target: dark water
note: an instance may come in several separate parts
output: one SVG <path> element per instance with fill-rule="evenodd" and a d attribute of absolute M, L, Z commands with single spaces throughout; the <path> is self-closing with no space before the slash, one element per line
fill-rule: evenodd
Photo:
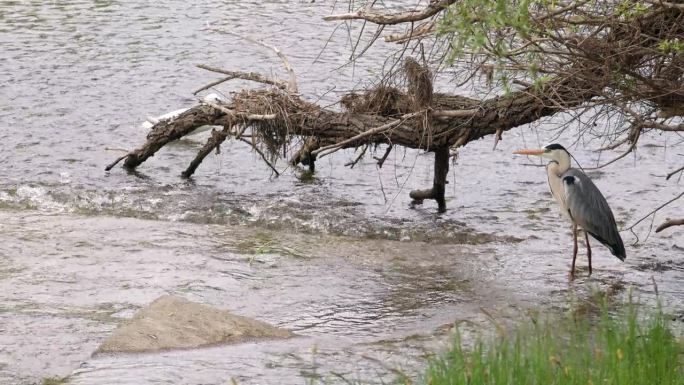
<path fill-rule="evenodd" d="M 314 182 L 301 182 L 284 161 L 276 166 L 284 171 L 278 179 L 241 143 L 225 143 L 221 154 L 208 157 L 190 182 L 178 177 L 201 144 L 202 137 L 171 144 L 131 174 L 117 168 L 105 174 L 104 167 L 121 153 L 106 148 L 130 149 L 143 143 L 146 132 L 139 125 L 148 117 L 194 104 L 193 91 L 217 77 L 193 66 L 202 63 L 225 68 L 282 75 L 281 66 L 273 52 L 217 30 L 223 29 L 273 44 L 287 54 L 299 77 L 300 90 L 307 98 L 327 105 L 347 90 L 372 82 L 383 70 L 383 58 L 398 49 L 379 43 L 354 65 L 345 65 L 354 44 L 344 27 L 322 22 L 321 17 L 332 12 L 334 2 L 186 2 L 167 0 L 155 3 L 126 1 L 0 2 L 0 130 L 2 137 L 0 179 L 0 383 L 32 383 L 43 377 L 73 374 L 71 383 L 226 383 L 232 377 L 243 383 L 298 383 L 319 375 L 332 382 L 345 378 L 391 378 L 394 368 L 420 373 L 425 350 L 438 351 L 449 342 L 446 325 L 463 319 L 487 325 L 481 307 L 496 310 L 504 319 L 527 307 L 562 308 L 568 297 L 581 297 L 593 289 L 626 291 L 631 286 L 646 301 L 654 300 L 652 278 L 657 282 L 662 299 L 675 314 L 684 317 L 684 235 L 679 228 L 645 238 L 650 220 L 635 228 L 642 242 L 634 247 L 635 236 L 623 232 L 629 258 L 623 264 L 597 246 L 593 278 L 567 283 L 571 237 L 549 194 L 543 169 L 510 154 L 516 148 L 561 140 L 585 167 L 611 159 L 620 151 L 591 152 L 604 144 L 587 133 L 577 142 L 572 131 L 556 140 L 555 129 L 567 116 L 508 133 L 494 152 L 491 138 L 463 147 L 450 174 L 448 213 L 436 216 L 434 205 L 410 209 L 407 191 L 431 185 L 431 155 L 395 149 L 381 170 L 369 156 L 353 169 L 343 166 L 356 157 L 351 150 L 320 160 Z M 163 293 L 174 293 L 294 330 L 305 337 L 286 342 L 256 343 L 153 355 L 89 357 L 92 351 L 122 321 Z M 636 154 L 591 175 L 607 197 L 621 225 L 629 225 L 682 190 L 681 181 L 665 181 L 664 174 L 683 163 L 680 136 L 647 136 Z M 655 224 L 684 212 L 684 200 L 655 217 Z M 237 83 L 220 89 L 225 93 L 253 84 Z M 446 82 L 438 86 L 445 91 L 456 91 Z"/>

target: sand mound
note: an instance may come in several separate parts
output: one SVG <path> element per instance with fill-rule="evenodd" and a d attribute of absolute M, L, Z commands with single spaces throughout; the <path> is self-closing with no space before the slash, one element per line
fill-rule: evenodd
<path fill-rule="evenodd" d="M 293 336 L 293 332 L 278 328 L 263 322 L 240 316 L 202 304 L 192 302 L 179 297 L 168 295 L 159 298 L 138 312 L 130 321 L 116 329 L 113 334 L 101 344 L 95 353 L 132 352 L 146 352 L 173 349 L 185 349 L 217 344 L 234 343 L 257 338 L 287 338 Z"/>

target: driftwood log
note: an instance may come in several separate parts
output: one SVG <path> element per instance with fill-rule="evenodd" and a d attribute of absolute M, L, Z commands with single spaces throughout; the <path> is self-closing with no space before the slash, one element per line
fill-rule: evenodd
<path fill-rule="evenodd" d="M 107 166 L 108 170 L 121 160 L 126 169 L 135 169 L 168 143 L 179 139 L 203 125 L 218 126 L 182 175 L 189 178 L 207 155 L 230 138 L 246 141 L 266 159 L 287 155 L 286 151 L 295 139 L 301 141 L 300 149 L 291 156 L 291 162 L 306 164 L 313 172 L 316 159 L 341 149 L 374 144 L 389 144 L 388 152 L 379 161 L 380 166 L 394 145 L 435 152 L 434 181 L 430 189 L 413 191 L 409 194 L 417 204 L 426 199 L 435 199 L 441 212 L 446 210 L 444 194 L 451 150 L 489 135 L 494 135 L 498 143 L 502 132 L 587 103 L 615 84 L 615 69 L 627 72 L 642 65 L 658 44 L 658 38 L 643 39 L 643 36 L 657 37 L 663 34 L 684 36 L 684 23 L 679 9 L 669 8 L 646 14 L 630 24 L 619 24 L 603 36 L 591 36 L 570 43 L 581 54 L 561 73 L 557 73 L 542 85 L 527 84 L 515 91 L 482 100 L 468 97 L 433 92 L 432 76 L 428 68 L 412 58 L 406 58 L 402 70 L 390 81 L 361 92 L 350 92 L 340 99 L 341 110 L 325 108 L 304 99 L 298 94 L 293 70 L 282 53 L 276 50 L 290 75 L 290 83 L 265 79 L 258 74 L 227 71 L 205 66 L 200 67 L 229 76 L 212 84 L 236 78 L 246 79 L 268 84 L 268 88 L 242 90 L 233 94 L 230 100 L 222 102 L 202 102 L 173 119 L 155 124 L 143 145 Z M 433 2 L 425 12 L 413 12 L 391 20 L 417 21 L 434 15 L 454 1 Z M 664 108 L 684 103 L 684 92 L 678 91 L 650 100 Z M 375 16 L 364 11 L 342 16 L 354 19 Z M 674 70 L 681 78 L 681 58 L 676 58 Z M 655 126 L 644 121 L 636 130 Z M 637 46 L 643 49 L 624 50 L 625 46 Z"/>

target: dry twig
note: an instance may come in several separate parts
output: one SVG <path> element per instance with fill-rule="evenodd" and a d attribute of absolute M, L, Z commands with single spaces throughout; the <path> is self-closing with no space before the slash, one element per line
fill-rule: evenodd
<path fill-rule="evenodd" d="M 412 113 L 406 114 L 399 119 L 390 122 L 381 126 L 372 128 L 357 135 L 337 143 L 319 148 L 311 152 L 313 155 L 317 155 L 325 151 L 329 151 L 324 154 L 319 156 L 331 155 L 330 154 L 342 148 L 346 145 L 353 143 L 370 136 L 382 133 L 395 127 L 401 124 L 405 121 L 423 113 L 421 112 L 416 112 Z"/>
<path fill-rule="evenodd" d="M 228 34 L 248 41 L 266 48 L 272 50 L 279 57 L 282 62 L 285 69 L 288 73 L 290 78 L 285 89 L 289 92 L 294 94 L 298 94 L 297 78 L 295 72 L 293 68 L 290 64 L 285 54 L 279 49 L 275 46 L 262 41 L 258 40 L 238 34 L 237 33 L 222 29 L 213 29 L 216 31 L 222 33 Z"/>
<path fill-rule="evenodd" d="M 633 233 L 637 238 L 636 243 L 638 243 L 639 239 L 633 231 L 634 227 L 660 210 L 668 205 L 684 196 L 684 190 L 682 193 L 657 207 L 630 226 L 619 231 L 629 231 Z M 649 232 L 650 234 L 650 229 Z"/>
<path fill-rule="evenodd" d="M 401 44 L 413 39 L 425 36 L 435 32 L 436 30 L 434 21 L 430 21 L 423 23 L 414 28 L 410 28 L 407 32 L 399 34 L 392 34 L 384 36 L 384 41 L 388 42 Z"/>
<path fill-rule="evenodd" d="M 241 79 L 246 80 L 272 85 L 284 90 L 288 90 L 289 85 L 286 83 L 279 80 L 275 80 L 269 79 L 260 74 L 253 72 L 249 72 L 231 71 L 209 66 L 201 64 L 198 64 L 197 67 L 209 71 L 228 75 L 234 79 Z"/>
<path fill-rule="evenodd" d="M 202 91 L 206 90 L 210 88 L 218 85 L 230 80 L 235 79 L 235 78 L 236 77 L 231 75 L 217 80 L 199 88 L 197 90 L 193 91 L 193 95 L 195 95 Z"/>
<path fill-rule="evenodd" d="M 288 84 L 287 91 L 294 94 L 298 94 L 297 78 L 293 68 L 290 64 L 285 54 L 281 50 L 274 46 L 261 41 L 249 39 L 248 40 L 267 48 L 270 49 L 276 53 L 283 63 L 285 69 L 288 73 L 290 78 Z"/>
<path fill-rule="evenodd" d="M 250 114 L 233 111 L 226 107 L 220 105 L 216 103 L 209 101 L 205 100 L 201 102 L 225 113 L 233 118 L 241 118 L 250 121 L 257 121 L 272 120 L 276 118 L 277 114 Z"/>
<path fill-rule="evenodd" d="M 457 1 L 455 0 L 442 0 L 440 1 L 431 1 L 429 5 L 422 10 L 393 13 L 387 13 L 374 11 L 371 7 L 364 7 L 353 13 L 341 14 L 325 16 L 323 19 L 326 21 L 358 20 L 366 20 L 378 24 L 395 24 L 420 21 L 436 15 L 445 8 Z M 372 5 L 372 2 L 368 5 Z"/>

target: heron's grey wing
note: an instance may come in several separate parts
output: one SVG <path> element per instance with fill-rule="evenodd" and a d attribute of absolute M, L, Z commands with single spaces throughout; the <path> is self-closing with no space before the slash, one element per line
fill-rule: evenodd
<path fill-rule="evenodd" d="M 588 176 L 579 170 L 571 168 L 562 175 L 563 184 L 565 192 L 565 200 L 570 214 L 573 220 L 591 235 L 609 248 L 612 254 L 624 261 L 625 256 L 625 250 L 612 212 L 605 198 Z"/>

